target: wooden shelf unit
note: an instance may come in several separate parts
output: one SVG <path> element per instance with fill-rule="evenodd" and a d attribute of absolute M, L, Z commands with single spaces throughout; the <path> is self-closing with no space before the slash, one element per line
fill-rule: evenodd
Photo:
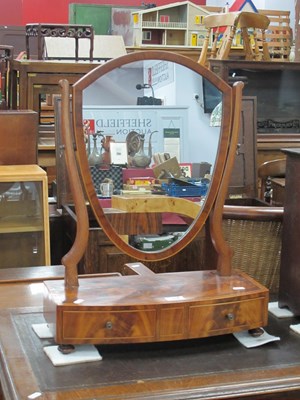
<path fill-rule="evenodd" d="M 7 165 L 5 166 L 0 166 L 0 247 L 1 255 L 0 268 L 23 267 L 42 265 L 50 265 L 49 211 L 48 210 L 48 184 L 46 172 L 37 165 Z"/>

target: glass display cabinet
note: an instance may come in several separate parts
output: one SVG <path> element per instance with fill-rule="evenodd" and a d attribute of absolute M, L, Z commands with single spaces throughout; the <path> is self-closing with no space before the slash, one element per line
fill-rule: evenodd
<path fill-rule="evenodd" d="M 50 265 L 49 223 L 47 173 L 36 165 L 18 165 L 16 166 L 0 166 L 0 250 L 1 254 L 0 263 L 0 268 L 22 267 Z"/>

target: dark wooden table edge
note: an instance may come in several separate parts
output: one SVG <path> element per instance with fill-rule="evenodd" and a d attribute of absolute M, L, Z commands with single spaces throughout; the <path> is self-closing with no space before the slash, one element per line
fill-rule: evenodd
<path fill-rule="evenodd" d="M 129 399 L 136 400 L 165 400 L 194 399 L 246 399 L 250 400 L 277 399 L 300 399 L 300 364 L 277 368 L 258 370 L 252 369 L 232 371 L 226 371 L 217 374 L 211 373 L 194 376 L 184 376 L 172 379 L 151 379 L 121 384 L 90 388 L 77 389 L 73 391 L 64 390 L 57 392 L 41 392 L 28 359 L 21 345 L 21 341 L 14 328 L 13 318 L 15 314 L 25 313 L 42 312 L 42 307 L 22 307 L 0 311 L 0 317 L 1 325 L 5 324 L 6 329 L 0 331 L 0 379 L 5 400 L 26 400 L 31 393 L 41 393 L 38 399 L 56 400 L 60 399 L 111 400 L 125 400 Z M 26 376 L 25 390 L 31 389 L 29 394 L 23 392 L 23 387 L 20 383 L 15 381 L 15 376 Z M 13 339 L 15 346 L 14 350 L 8 352 L 9 342 Z M 4 336 L 9 332 L 9 339 Z"/>

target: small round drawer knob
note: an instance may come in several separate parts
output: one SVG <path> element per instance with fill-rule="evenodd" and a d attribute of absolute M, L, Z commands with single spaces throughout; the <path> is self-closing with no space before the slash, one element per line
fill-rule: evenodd
<path fill-rule="evenodd" d="M 105 325 L 105 328 L 108 329 L 112 329 L 113 325 L 111 321 L 107 321 Z"/>
<path fill-rule="evenodd" d="M 234 314 L 232 313 L 228 313 L 226 316 L 227 319 L 231 321 L 234 320 Z"/>

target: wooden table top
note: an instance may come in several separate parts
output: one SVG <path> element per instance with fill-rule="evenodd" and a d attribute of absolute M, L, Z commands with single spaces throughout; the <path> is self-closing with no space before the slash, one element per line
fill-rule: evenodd
<path fill-rule="evenodd" d="M 300 62 L 275 61 L 261 61 L 259 62 L 251 60 L 239 59 L 228 59 L 224 60 L 214 59 L 209 59 L 209 62 L 212 67 L 217 66 L 223 66 L 227 68 L 249 68 L 257 70 L 288 70 L 286 69 L 295 70 L 300 70 Z"/>
<path fill-rule="evenodd" d="M 3 393 L 3 399 L 41 399 L 54 400 L 89 399 L 100 400 L 151 399 L 155 400 L 196 399 L 250 399 L 254 400 L 271 399 L 299 399 L 300 383 L 300 337 L 289 329 L 290 324 L 300 323 L 297 318 L 279 319 L 269 317 L 269 326 L 265 329 L 272 335 L 279 336 L 282 340 L 252 349 L 246 349 L 231 335 L 225 335 L 196 340 L 165 343 L 129 345 L 108 345 L 98 348 L 104 360 L 98 362 L 60 367 L 54 367 L 42 350 L 45 345 L 53 344 L 50 339 L 41 339 L 36 336 L 31 327 L 32 323 L 44 323 L 42 312 L 44 279 L 51 280 L 62 276 L 64 268 L 57 266 L 20 269 L 0 270 L 0 377 Z"/>
<path fill-rule="evenodd" d="M 14 60 L 12 64 L 12 69 L 15 71 L 21 70 L 26 70 L 26 72 L 40 72 L 60 73 L 64 72 L 75 73 L 87 73 L 92 69 L 103 63 L 97 61 L 93 62 L 88 62 L 80 61 L 76 62 L 63 60 L 64 61 L 52 60 Z"/>

